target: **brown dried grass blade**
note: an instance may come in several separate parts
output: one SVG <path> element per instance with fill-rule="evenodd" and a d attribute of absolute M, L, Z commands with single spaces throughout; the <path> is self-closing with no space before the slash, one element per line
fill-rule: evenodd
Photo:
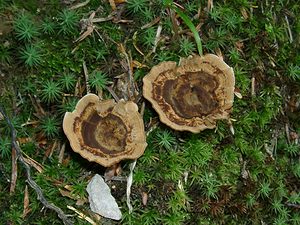
<path fill-rule="evenodd" d="M 22 218 L 24 219 L 28 214 L 31 210 L 29 207 L 29 196 L 28 187 L 26 184 L 24 192 L 24 198 L 23 209 L 23 213 Z"/>
<path fill-rule="evenodd" d="M 18 169 L 17 164 L 17 157 L 16 150 L 13 146 L 12 151 L 12 166 L 11 181 L 10 190 L 10 194 L 13 194 L 15 192 L 17 177 L 17 173 Z"/>

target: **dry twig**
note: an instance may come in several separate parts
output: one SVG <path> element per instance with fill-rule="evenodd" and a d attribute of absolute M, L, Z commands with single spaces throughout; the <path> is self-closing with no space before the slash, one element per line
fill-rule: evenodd
<path fill-rule="evenodd" d="M 120 100 L 120 99 L 113 90 L 112 88 L 107 86 L 106 88 L 110 93 L 112 95 L 116 102 L 119 102 Z"/>
<path fill-rule="evenodd" d="M 133 180 L 133 172 L 136 165 L 137 160 L 134 160 L 130 165 L 130 173 L 127 179 L 126 197 L 126 201 L 129 211 L 130 215 L 132 213 L 133 209 L 132 205 L 131 204 L 130 198 L 131 192 L 131 188 Z"/>
<path fill-rule="evenodd" d="M 133 36 L 132 41 L 133 39 L 133 45 L 136 50 L 142 55 L 144 56 L 144 54 L 137 45 L 137 31 L 136 31 Z"/>
<path fill-rule="evenodd" d="M 87 67 L 85 61 L 83 63 L 83 68 L 85 77 L 86 85 L 86 90 L 89 95 L 90 91 L 89 80 Z"/>
<path fill-rule="evenodd" d="M 118 44 L 118 47 L 119 51 L 125 59 L 126 60 L 126 64 L 121 62 L 121 64 L 126 71 L 127 69 L 128 77 L 128 84 L 129 82 L 128 89 L 128 99 L 132 100 L 135 97 L 136 91 L 134 84 L 133 74 L 132 67 L 132 60 L 131 55 L 127 53 L 124 45 L 122 44 Z"/>
<path fill-rule="evenodd" d="M 75 208 L 71 206 L 67 205 L 67 208 L 73 211 L 77 214 L 78 214 L 78 217 L 85 220 L 91 224 L 93 225 L 97 225 L 98 224 L 89 217 Z"/>
<path fill-rule="evenodd" d="M 58 159 L 60 165 L 61 164 L 62 164 L 65 151 L 65 149 L 66 143 L 63 143 L 60 149 L 59 156 L 58 157 L 59 161 Z"/>
<path fill-rule="evenodd" d="M 24 198 L 23 209 L 23 213 L 22 218 L 25 218 L 31 210 L 29 206 L 29 196 L 28 187 L 26 184 L 24 192 Z"/>
<path fill-rule="evenodd" d="M 251 80 L 251 96 L 254 97 L 256 96 L 255 85 L 255 77 L 252 77 Z"/>
<path fill-rule="evenodd" d="M 10 194 L 14 193 L 15 191 L 17 179 L 18 173 L 17 160 L 17 156 L 15 148 L 12 148 L 12 171 L 11 175 L 10 190 Z"/>
<path fill-rule="evenodd" d="M 88 19 L 83 19 L 80 21 L 81 23 L 82 28 L 80 37 L 75 40 L 74 42 L 80 42 L 84 40 L 87 37 L 92 34 L 95 29 L 96 32 L 102 40 L 102 38 L 100 34 L 97 30 L 95 25 L 93 24 L 96 23 L 108 21 L 114 19 L 113 14 L 111 14 L 107 17 L 103 18 L 94 18 L 96 14 L 96 11 L 93 11 L 89 17 Z M 78 49 L 74 48 L 72 52 L 73 52 Z"/>
<path fill-rule="evenodd" d="M 68 9 L 72 10 L 77 9 L 85 6 L 91 1 L 89 0 L 84 1 L 86 2 L 82 2 L 72 6 Z"/>
<path fill-rule="evenodd" d="M 52 210 L 56 212 L 65 225 L 72 225 L 72 224 L 63 211 L 58 207 L 53 204 L 48 202 L 46 198 L 45 198 L 42 190 L 32 178 L 31 175 L 31 168 L 27 162 L 25 161 L 21 150 L 16 140 L 17 136 L 16 131 L 12 123 L 6 114 L 2 106 L 0 104 L 0 111 L 10 128 L 11 129 L 12 147 L 16 150 L 17 158 L 21 163 L 24 167 L 26 171 L 27 179 L 28 184 L 34 189 L 37 195 L 37 199 L 42 203 L 44 207 Z"/>
<path fill-rule="evenodd" d="M 297 208 L 295 209 L 300 209 L 300 205 L 298 204 L 291 203 L 287 202 L 286 205 L 290 207 Z"/>
<path fill-rule="evenodd" d="M 142 30 L 145 29 L 149 28 L 153 26 L 159 22 L 161 18 L 160 17 L 156 17 L 154 20 L 146 24 L 141 27 Z"/>
<path fill-rule="evenodd" d="M 293 37 L 289 22 L 288 18 L 285 14 L 285 19 L 287 26 L 288 34 L 290 43 L 294 42 L 293 41 Z"/>
<path fill-rule="evenodd" d="M 213 7 L 213 0 L 208 0 L 207 5 L 207 9 L 210 13 L 212 11 Z"/>
<path fill-rule="evenodd" d="M 160 39 L 162 29 L 162 25 L 159 25 L 157 29 L 156 35 L 155 38 L 154 45 L 152 51 L 152 53 L 155 53 L 156 51 L 157 46 Z"/>

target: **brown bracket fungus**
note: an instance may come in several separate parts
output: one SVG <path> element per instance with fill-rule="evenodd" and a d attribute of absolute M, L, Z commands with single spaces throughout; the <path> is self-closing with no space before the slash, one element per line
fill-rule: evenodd
<path fill-rule="evenodd" d="M 207 128 L 214 128 L 216 125 L 216 120 L 229 118 L 229 114 L 233 105 L 234 97 L 234 91 L 235 79 L 233 71 L 222 59 L 215 55 L 211 54 L 203 56 L 195 56 L 182 60 L 178 67 L 175 62 L 170 61 L 161 63 L 153 67 L 149 73 L 143 79 L 143 96 L 152 103 L 152 105 L 159 115 L 161 121 L 176 130 L 184 131 L 185 130 L 197 133 Z"/>
<path fill-rule="evenodd" d="M 117 103 L 113 100 L 100 101 L 97 95 L 91 94 L 87 94 L 78 102 L 74 111 L 66 113 L 63 122 L 63 129 L 68 139 L 73 150 L 88 160 L 96 162 L 106 167 L 112 166 L 113 165 L 124 159 L 136 159 L 142 155 L 147 145 L 146 140 L 143 121 L 141 116 L 138 112 L 138 108 L 136 104 L 130 101 L 126 102 L 122 100 Z"/>

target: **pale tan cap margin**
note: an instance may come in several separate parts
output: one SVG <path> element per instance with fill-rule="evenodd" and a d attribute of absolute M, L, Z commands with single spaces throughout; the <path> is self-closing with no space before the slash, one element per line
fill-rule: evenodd
<path fill-rule="evenodd" d="M 63 124 L 63 129 L 70 142 L 72 149 L 83 157 L 90 161 L 92 161 L 107 167 L 114 165 L 124 159 L 136 159 L 142 155 L 147 145 L 144 129 L 144 124 L 141 116 L 138 112 L 138 106 L 133 102 L 126 102 L 122 100 L 117 103 L 113 100 L 100 101 L 97 95 L 91 94 L 87 94 L 78 102 L 74 111 L 65 113 Z M 110 151 L 109 147 L 109 143 L 115 143 L 118 148 L 118 151 Z M 86 130 L 83 125 L 84 123 L 89 125 L 94 129 L 90 130 Z M 100 130 L 105 124 L 112 125 Z M 105 143 L 108 140 L 107 144 L 99 143 L 102 139 Z M 90 121 L 92 118 L 98 118 L 94 121 Z M 97 135 L 103 135 L 103 137 L 97 137 Z M 88 143 L 91 139 L 93 143 Z M 100 128 L 97 123 L 101 124 Z M 108 141 L 110 137 L 112 141 Z"/>
<path fill-rule="evenodd" d="M 170 61 L 161 63 L 153 67 L 149 73 L 143 78 L 143 94 L 146 99 L 150 101 L 153 107 L 159 115 L 161 121 L 175 130 L 184 131 L 189 131 L 194 133 L 198 133 L 203 130 L 209 128 L 214 128 L 216 125 L 216 121 L 220 119 L 228 119 L 234 100 L 234 93 L 235 79 L 233 69 L 226 64 L 220 57 L 212 54 L 208 54 L 204 56 L 195 56 L 181 60 L 180 66 L 177 66 L 175 62 Z M 189 73 L 197 74 L 198 72 L 200 77 L 203 73 L 207 74 L 210 78 L 218 83 L 218 87 L 214 91 L 214 101 L 218 103 L 218 107 L 212 114 L 197 116 L 190 118 L 185 118 L 180 116 L 175 112 L 174 108 L 170 103 L 166 101 L 166 96 L 163 96 L 163 92 L 164 86 L 168 80 L 175 80 L 179 77 Z M 160 95 L 158 95 L 156 90 L 159 90 Z"/>

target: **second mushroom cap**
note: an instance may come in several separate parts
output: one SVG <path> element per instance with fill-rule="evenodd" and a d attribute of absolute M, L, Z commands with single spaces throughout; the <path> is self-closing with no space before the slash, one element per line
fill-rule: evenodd
<path fill-rule="evenodd" d="M 146 99 L 150 101 L 159 115 L 161 121 L 176 130 L 184 130 L 196 133 L 207 128 L 215 128 L 217 119 L 227 119 L 233 104 L 234 96 L 234 90 L 235 80 L 233 70 L 222 59 L 215 55 L 208 54 L 204 56 L 195 56 L 182 60 L 178 67 L 175 62 L 170 61 L 161 63 L 151 69 L 150 73 L 143 78 L 143 94 Z"/>
<path fill-rule="evenodd" d="M 136 159 L 142 155 L 147 145 L 142 118 L 138 112 L 138 107 L 134 102 L 130 102 L 121 101 L 117 103 L 113 100 L 100 101 L 97 95 L 91 94 L 87 94 L 78 102 L 74 111 L 66 113 L 63 122 L 63 129 L 70 142 L 72 149 L 88 160 L 96 162 L 106 167 L 108 167 L 113 165 L 124 159 Z"/>

